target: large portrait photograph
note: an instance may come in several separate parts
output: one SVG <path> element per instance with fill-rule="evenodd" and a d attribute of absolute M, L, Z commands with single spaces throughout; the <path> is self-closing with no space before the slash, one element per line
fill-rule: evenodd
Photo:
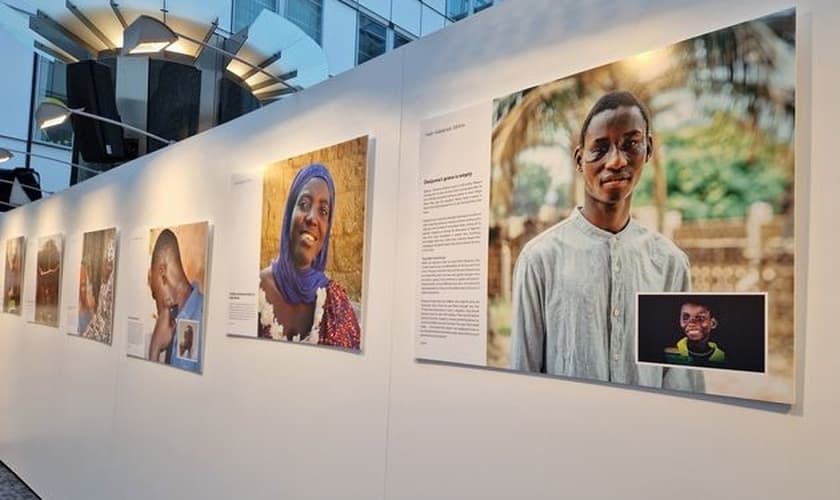
<path fill-rule="evenodd" d="M 60 319 L 60 302 L 62 267 L 63 249 L 63 236 L 58 234 L 40 238 L 38 242 L 37 261 L 35 282 L 36 290 L 34 323 L 58 328 Z"/>
<path fill-rule="evenodd" d="M 487 290 L 487 366 L 573 378 L 787 403 L 794 398 L 794 211 L 795 11 L 789 10 L 733 26 L 501 97 L 493 102 Z M 712 367 L 699 360 L 679 363 L 681 336 L 653 340 L 651 363 L 639 362 L 636 333 L 639 294 L 690 294 L 698 294 L 686 303 L 691 338 L 699 336 L 695 322 L 716 313 L 721 347 L 729 343 L 732 360 Z M 647 309 L 645 322 L 665 321 L 677 336 L 683 302 Z M 748 307 L 750 311 L 767 310 L 766 329 L 737 327 L 738 307 Z M 757 356 L 737 364 L 735 334 L 758 339 L 751 346 Z M 754 294 L 767 304 L 735 304 L 728 294 Z M 691 346 L 708 353 L 711 344 L 698 341 Z M 704 305 L 701 294 L 720 294 Z"/>
<path fill-rule="evenodd" d="M 368 137 L 361 137 L 272 164 L 264 170 L 260 239 L 260 259 L 258 273 L 258 312 L 254 336 L 259 338 L 334 347 L 351 351 L 360 351 L 362 347 L 362 318 L 368 150 Z"/>
<path fill-rule="evenodd" d="M 3 312 L 12 314 L 21 315 L 21 293 L 23 285 L 23 270 L 25 249 L 24 245 L 25 241 L 23 236 L 6 240 L 4 263 L 3 304 Z"/>
<path fill-rule="evenodd" d="M 83 237 L 82 256 L 79 273 L 78 308 L 78 323 L 73 334 L 110 345 L 112 341 L 115 288 L 115 278 L 117 266 L 117 232 L 115 228 L 84 233 Z"/>
<path fill-rule="evenodd" d="M 156 228 L 149 230 L 148 255 L 145 294 L 148 310 L 144 312 L 139 324 L 129 327 L 128 355 L 200 374 L 203 367 L 203 354 L 205 334 L 205 310 L 208 279 L 209 235 L 210 227 L 208 221 L 174 226 Z"/>

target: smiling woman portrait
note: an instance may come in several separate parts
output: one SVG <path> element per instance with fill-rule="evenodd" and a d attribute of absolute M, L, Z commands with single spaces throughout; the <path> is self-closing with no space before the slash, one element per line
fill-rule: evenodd
<path fill-rule="evenodd" d="M 263 232 L 273 230 L 274 237 L 270 261 L 266 262 L 266 250 L 264 246 L 259 282 L 258 336 L 262 338 L 333 346 L 358 351 L 361 346 L 360 310 L 361 250 L 361 232 L 348 229 L 363 227 L 364 175 L 355 193 L 348 193 L 346 203 L 339 204 L 337 184 L 332 171 L 323 163 L 313 162 L 296 171 L 282 206 L 275 197 L 264 199 Z M 264 198 L 271 197 L 271 187 L 279 183 L 270 171 L 266 176 Z M 359 179 L 354 173 L 342 169 L 340 180 Z M 323 161 L 336 155 L 305 155 L 308 160 Z M 347 278 L 350 283 L 346 285 L 335 279 L 333 272 Z M 340 242 L 331 244 L 331 239 L 337 231 Z M 276 221 L 281 214 L 282 221 L 278 235 Z M 272 210 L 272 202 L 283 211 Z M 338 166 L 348 166 L 346 162 L 337 161 Z M 361 215 L 357 210 L 361 199 Z M 341 145 L 321 151 L 329 151 Z"/>

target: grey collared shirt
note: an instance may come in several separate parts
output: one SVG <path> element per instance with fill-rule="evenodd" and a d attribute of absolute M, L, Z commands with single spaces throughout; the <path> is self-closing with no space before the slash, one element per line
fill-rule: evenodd
<path fill-rule="evenodd" d="M 519 256 L 514 273 L 511 365 L 513 369 L 622 383 L 700 392 L 704 390 L 703 372 L 682 368 L 666 368 L 635 364 L 636 292 L 678 292 L 691 290 L 688 257 L 665 237 L 647 229 L 631 219 L 625 228 L 615 235 L 588 222 L 578 209 L 568 218 L 545 231 L 528 243 Z"/>

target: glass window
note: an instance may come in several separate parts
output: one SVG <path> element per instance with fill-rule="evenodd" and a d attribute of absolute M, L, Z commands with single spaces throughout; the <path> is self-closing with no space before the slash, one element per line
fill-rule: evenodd
<path fill-rule="evenodd" d="M 387 28 L 373 19 L 360 13 L 359 16 L 359 32 L 358 47 L 357 64 L 361 64 L 369 60 L 382 54 L 386 51 L 386 42 Z"/>
<path fill-rule="evenodd" d="M 323 5 L 322 0 L 287 0 L 286 7 L 286 18 L 298 26 L 320 45 L 322 42 L 322 25 Z"/>
<path fill-rule="evenodd" d="M 237 32 L 251 24 L 265 8 L 271 11 L 276 11 L 275 0 L 233 0 L 233 27 L 232 31 Z"/>
<path fill-rule="evenodd" d="M 399 33 L 395 31 L 394 33 L 393 48 L 394 49 L 398 48 L 412 41 L 412 39 Z"/>
<path fill-rule="evenodd" d="M 35 95 L 35 108 L 47 98 L 55 98 L 66 104 L 67 100 L 66 65 L 58 61 L 54 62 L 38 55 L 37 76 Z M 69 120 L 65 124 L 44 130 L 40 129 L 33 119 L 33 140 L 52 143 L 71 147 L 73 135 Z"/>
<path fill-rule="evenodd" d="M 465 18 L 469 14 L 470 6 L 470 0 L 447 0 L 447 16 L 451 19 L 456 21 Z"/>

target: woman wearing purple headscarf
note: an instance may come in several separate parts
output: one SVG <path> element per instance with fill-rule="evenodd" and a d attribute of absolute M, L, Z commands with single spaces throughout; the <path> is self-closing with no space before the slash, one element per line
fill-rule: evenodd
<path fill-rule="evenodd" d="M 342 347 L 356 350 L 360 348 L 360 329 L 356 315 L 345 290 L 336 282 L 328 278 L 324 273 L 335 206 L 335 190 L 333 180 L 325 165 L 313 164 L 300 170 L 293 180 L 285 208 L 280 237 L 280 252 L 276 259 L 260 273 L 259 314 L 258 333 L 260 337 Z"/>

